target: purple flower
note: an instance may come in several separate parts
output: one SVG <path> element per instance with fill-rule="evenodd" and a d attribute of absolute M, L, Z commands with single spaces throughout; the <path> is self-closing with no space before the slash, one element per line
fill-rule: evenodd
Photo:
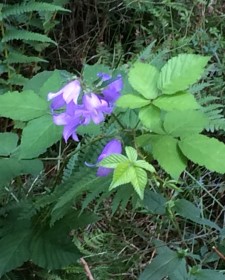
<path fill-rule="evenodd" d="M 105 118 L 104 114 L 108 114 L 112 113 L 112 108 L 110 108 L 108 102 L 107 102 L 103 99 L 99 98 L 96 94 L 92 93 L 90 94 L 85 94 L 83 97 L 83 115 L 85 119 L 84 123 L 85 125 L 90 123 L 91 119 L 95 124 L 98 124 L 102 122 Z"/>
<path fill-rule="evenodd" d="M 54 110 L 58 109 L 62 107 L 67 104 L 68 104 L 72 101 L 76 104 L 77 104 L 77 100 L 79 96 L 81 89 L 80 82 L 77 80 L 73 80 L 75 81 L 72 81 L 66 85 L 61 89 L 58 92 L 54 93 L 50 92 L 48 95 L 48 100 L 52 100 L 51 107 Z"/>
<path fill-rule="evenodd" d="M 82 119 L 80 115 L 76 114 L 75 115 L 76 109 L 77 104 L 76 106 L 73 102 L 70 102 L 67 106 L 66 111 L 63 113 L 55 115 L 53 115 L 53 122 L 57 125 L 64 125 L 63 134 L 63 136 L 65 140 L 66 143 L 71 135 L 75 141 L 79 141 L 76 131 L 77 127 L 82 123 Z"/>
<path fill-rule="evenodd" d="M 106 88 L 102 90 L 103 97 L 110 105 L 114 105 L 114 104 L 120 96 L 121 95 L 120 92 L 122 90 L 123 86 L 122 76 L 120 75 L 118 75 L 116 80 L 112 81 Z M 111 76 L 105 73 L 99 73 L 98 76 L 102 78 L 102 81 L 106 81 L 112 78 Z"/>
<path fill-rule="evenodd" d="M 97 163 L 104 159 L 106 157 L 112 154 L 121 154 L 122 150 L 122 145 L 120 141 L 116 139 L 114 139 L 109 142 L 108 142 L 102 151 L 97 160 Z M 97 176 L 106 176 L 112 172 L 113 170 L 112 168 L 100 167 L 99 167 L 97 171 Z"/>

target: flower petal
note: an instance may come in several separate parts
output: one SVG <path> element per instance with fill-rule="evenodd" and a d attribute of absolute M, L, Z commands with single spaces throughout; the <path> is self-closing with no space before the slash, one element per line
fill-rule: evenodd
<path fill-rule="evenodd" d="M 99 167 L 97 171 L 97 176 L 104 177 L 104 176 L 108 176 L 113 170 L 112 168 Z"/>
<path fill-rule="evenodd" d="M 63 93 L 63 98 L 67 104 L 71 102 L 73 100 L 74 103 L 77 104 L 77 100 L 79 96 L 81 89 L 80 82 L 77 80 L 73 80 L 75 81 L 71 81 L 70 83 L 63 87 L 62 91 Z"/>

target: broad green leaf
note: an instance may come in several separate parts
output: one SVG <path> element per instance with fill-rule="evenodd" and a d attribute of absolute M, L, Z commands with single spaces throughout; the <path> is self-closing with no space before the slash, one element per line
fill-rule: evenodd
<path fill-rule="evenodd" d="M 82 256 L 78 249 L 72 242 L 71 238 L 69 234 L 70 232 L 67 227 L 66 223 L 64 223 L 60 220 L 60 221 L 56 222 L 53 227 L 43 226 L 38 228 L 33 232 L 32 239 L 30 243 L 30 250 L 31 258 L 32 262 L 41 267 L 48 269 L 59 269 L 71 264 L 75 262 Z M 72 229 L 72 219 L 71 221 L 71 231 Z M 80 218 L 82 219 L 82 214 Z"/>
<path fill-rule="evenodd" d="M 172 136 L 166 135 L 161 135 L 159 136 L 152 136 L 151 141 L 152 139 L 152 150 L 154 158 L 157 160 L 161 167 L 175 179 L 178 179 L 181 173 L 185 170 L 186 166 L 186 159 L 182 154 L 179 149 L 178 144 L 178 140 L 174 139 Z"/>
<path fill-rule="evenodd" d="M 190 135 L 182 139 L 179 142 L 179 146 L 183 154 L 189 159 L 195 163 L 205 167 L 210 170 L 213 171 L 223 174 L 225 173 L 225 144 L 221 142 L 214 138 L 210 138 L 206 136 L 202 135 Z"/>
<path fill-rule="evenodd" d="M 3 95 L 0 95 L 0 116 L 6 117 L 10 118 L 14 120 L 27 121 L 37 118 L 44 115 L 48 113 L 49 110 L 48 107 L 47 101 L 44 100 L 37 95 L 32 91 L 28 90 L 20 93 L 18 92 L 8 92 Z"/>
<path fill-rule="evenodd" d="M 145 134 L 138 136 L 135 140 L 135 141 L 138 147 L 140 147 L 144 149 L 149 153 L 152 154 L 151 139 L 152 135 L 150 134 Z"/>
<path fill-rule="evenodd" d="M 144 160 L 138 160 L 135 162 L 135 166 L 138 167 L 145 169 L 151 172 L 151 173 L 155 173 L 156 172 L 154 167 L 150 164 Z"/>
<path fill-rule="evenodd" d="M 98 163 L 98 166 L 100 166 L 108 168 L 116 168 L 119 163 L 123 163 L 128 162 L 127 156 L 126 158 L 124 155 L 118 154 L 111 154 L 110 156 L 106 157 Z"/>
<path fill-rule="evenodd" d="M 68 73 L 70 72 L 59 70 L 54 70 L 48 78 L 41 86 L 37 87 L 39 90 L 38 94 L 43 98 L 46 100 L 47 100 L 47 96 L 49 92 L 56 92 L 62 88 L 64 86 L 71 81 L 72 77 L 72 74 Z"/>
<path fill-rule="evenodd" d="M 11 154 L 15 149 L 17 145 L 18 139 L 18 138 L 17 134 L 13 133 L 5 132 L 4 133 L 0 133 L 0 155 L 3 156 L 7 156 Z"/>
<path fill-rule="evenodd" d="M 45 152 L 47 148 L 51 146 L 55 143 L 61 139 L 62 133 L 62 126 L 57 126 L 53 123 L 52 116 L 46 115 L 34 120 L 30 121 L 24 129 L 22 135 L 21 144 L 15 154 L 21 159 L 28 159 L 36 157 Z"/>
<path fill-rule="evenodd" d="M 26 90 L 31 90 L 38 94 L 40 90 L 40 86 L 44 84 L 49 78 L 53 73 L 53 71 L 44 71 L 35 75 L 30 79 L 26 82 L 23 88 L 24 92 Z"/>
<path fill-rule="evenodd" d="M 211 279 L 220 280 L 225 280 L 225 275 L 223 273 L 216 270 L 204 269 L 200 270 L 199 272 L 192 276 L 191 280 L 213 280 Z"/>
<path fill-rule="evenodd" d="M 145 187 L 147 183 L 147 175 L 146 170 L 145 172 L 142 168 L 136 167 L 130 167 L 130 179 L 131 183 L 133 186 L 136 192 L 143 201 L 144 195 L 144 193 Z"/>
<path fill-rule="evenodd" d="M 119 163 L 115 169 L 113 175 L 113 179 L 110 186 L 109 190 L 111 190 L 119 186 L 130 182 L 131 180 L 131 167 L 129 162 L 121 162 L 123 163 Z"/>
<path fill-rule="evenodd" d="M 164 215 L 166 212 L 166 204 L 167 200 L 166 199 L 162 194 L 152 191 L 148 189 L 148 190 L 145 191 L 144 198 L 143 202 L 144 206 L 147 210 L 148 211 L 153 214 Z"/>
<path fill-rule="evenodd" d="M 179 257 L 179 255 L 175 252 L 167 248 L 164 253 L 161 253 L 154 258 L 152 262 L 148 265 L 138 279 L 141 280 L 161 280 L 173 274 L 175 270 L 179 269 L 180 267 L 184 265 L 185 261 L 183 258 Z"/>
<path fill-rule="evenodd" d="M 193 84 L 199 80 L 204 71 L 204 68 L 207 64 L 210 58 L 211 57 L 204 57 L 199 55 L 189 54 L 181 54 L 175 57 L 174 57 L 167 62 L 163 67 L 160 72 L 158 83 L 158 88 L 165 94 L 173 94 L 185 90 L 189 88 L 189 86 Z"/>
<path fill-rule="evenodd" d="M 132 109 L 139 108 L 143 107 L 149 104 L 150 102 L 149 100 L 145 99 L 142 97 L 137 95 L 131 94 L 127 94 L 122 96 L 117 100 L 116 105 L 123 108 L 128 108 Z"/>
<path fill-rule="evenodd" d="M 176 94 L 169 96 L 171 95 L 162 95 L 153 101 L 153 104 L 163 110 L 168 111 L 175 111 L 173 110 L 181 111 L 192 110 L 200 108 L 200 106 L 193 95 L 189 93 L 183 92 L 181 93 Z"/>
<path fill-rule="evenodd" d="M 175 137 L 184 136 L 192 134 L 200 133 L 204 128 L 207 121 L 206 117 L 205 116 L 201 111 L 196 111 L 189 110 L 185 111 L 177 111 L 169 112 L 165 115 L 164 124 L 164 128 L 167 133 L 172 135 Z"/>
<path fill-rule="evenodd" d="M 185 199 L 179 199 L 174 202 L 175 206 L 174 211 L 175 209 L 176 213 L 184 218 L 189 219 L 194 222 L 199 224 L 208 226 L 215 229 L 220 230 L 220 228 L 218 225 L 211 221 L 203 217 L 201 217 L 201 209 L 196 207 L 194 204 L 189 201 L 188 201 Z"/>
<path fill-rule="evenodd" d="M 83 72 L 82 74 L 85 84 L 89 85 L 87 86 L 92 86 L 92 85 L 95 81 L 99 79 L 100 78 L 96 75 L 99 73 L 105 73 L 110 74 L 111 72 L 110 68 L 107 66 L 101 64 L 97 64 L 91 65 L 85 64 L 83 68 Z"/>
<path fill-rule="evenodd" d="M 0 186 L 4 186 L 5 184 L 9 183 L 11 179 L 20 175 L 21 173 L 21 166 L 18 161 L 17 159 L 9 158 L 1 158 L 0 161 Z"/>
<path fill-rule="evenodd" d="M 157 81 L 159 76 L 159 72 L 158 69 L 151 65 L 138 62 L 136 62 L 130 70 L 129 75 L 129 81 L 133 88 L 137 91 L 147 99 L 154 99 L 158 96 Z"/>
<path fill-rule="evenodd" d="M 137 156 L 137 152 L 133 147 L 127 146 L 125 148 L 126 154 L 128 158 L 131 162 L 135 162 L 137 160 L 138 154 Z"/>
<path fill-rule="evenodd" d="M 139 113 L 139 117 L 144 126 L 154 132 L 161 134 L 165 133 L 162 127 L 161 113 L 160 109 L 159 109 L 153 105 L 149 105 L 141 109 Z"/>
<path fill-rule="evenodd" d="M 25 174 L 31 174 L 35 176 L 39 174 L 43 168 L 43 165 L 41 161 L 36 159 L 34 160 L 19 160 L 15 158 L 0 158 L 0 186 L 3 186 L 7 184 L 14 178 L 20 175 Z"/>
<path fill-rule="evenodd" d="M 17 232 L 13 232 L 8 234 L 2 238 L 0 240 L 0 246 L 1 250 L 0 257 L 0 277 L 7 272 L 8 272 L 22 265 L 24 262 L 29 260 L 29 249 L 28 245 L 31 232 L 24 224 L 24 227 L 17 230 Z"/>

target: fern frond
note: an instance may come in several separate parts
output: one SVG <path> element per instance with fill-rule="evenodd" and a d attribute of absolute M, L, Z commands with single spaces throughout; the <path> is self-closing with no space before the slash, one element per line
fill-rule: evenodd
<path fill-rule="evenodd" d="M 57 45 L 57 43 L 47 36 L 39 33 L 24 30 L 16 29 L 12 29 L 7 31 L 6 30 L 5 34 L 2 39 L 2 40 L 0 41 L 5 43 L 14 40 L 35 41 L 45 43 L 51 43 Z"/>
<path fill-rule="evenodd" d="M 207 87 L 209 87 L 211 84 L 208 82 L 204 82 L 202 83 L 198 83 L 193 85 L 189 88 L 189 92 L 191 92 L 193 94 L 199 93 L 200 92 Z"/>
<path fill-rule="evenodd" d="M 19 63 L 24 64 L 29 63 L 48 62 L 47 60 L 34 56 L 28 56 L 18 52 L 13 51 L 9 53 L 9 56 L 3 61 L 9 64 L 15 64 Z"/>
<path fill-rule="evenodd" d="M 78 154 L 76 154 L 72 156 L 71 157 L 68 162 L 66 166 L 63 171 L 62 182 L 62 183 L 66 183 L 64 182 L 68 181 L 72 174 L 74 170 L 77 163 L 78 158 Z"/>
<path fill-rule="evenodd" d="M 0 20 L 2 20 L 9 17 L 10 16 L 17 16 L 24 13 L 32 12 L 36 11 L 37 12 L 59 12 L 57 11 L 65 12 L 69 12 L 71 11 L 60 6 L 48 3 L 38 2 L 28 2 L 26 3 L 10 5 L 4 5 L 0 16 Z"/>

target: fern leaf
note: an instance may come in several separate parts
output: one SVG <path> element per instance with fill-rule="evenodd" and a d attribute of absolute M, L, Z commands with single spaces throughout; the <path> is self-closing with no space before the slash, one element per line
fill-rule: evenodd
<path fill-rule="evenodd" d="M 58 44 L 47 36 L 39 33 L 24 30 L 16 29 L 12 29 L 7 31 L 6 31 L 4 36 L 1 41 L 5 43 L 14 40 L 18 40 L 31 41 L 35 41 L 45 43 L 51 43 L 56 45 Z"/>
<path fill-rule="evenodd" d="M 18 52 L 17 52 L 14 51 L 9 53 L 9 56 L 3 61 L 9 64 L 13 64 L 20 63 L 20 64 L 25 63 L 23 64 L 30 63 L 47 62 L 48 62 L 47 60 L 34 56 L 28 56 Z"/>
<path fill-rule="evenodd" d="M 0 20 L 2 20 L 7 18 L 10 16 L 17 16 L 24 13 L 32 12 L 36 11 L 37 12 L 59 12 L 57 11 L 66 12 L 70 12 L 70 10 L 64 8 L 57 5 L 49 4 L 51 3 L 35 2 L 27 2 L 29 3 L 24 3 L 20 4 L 20 3 L 12 5 L 4 5 L 2 11 L 2 15 L 1 13 Z"/>

